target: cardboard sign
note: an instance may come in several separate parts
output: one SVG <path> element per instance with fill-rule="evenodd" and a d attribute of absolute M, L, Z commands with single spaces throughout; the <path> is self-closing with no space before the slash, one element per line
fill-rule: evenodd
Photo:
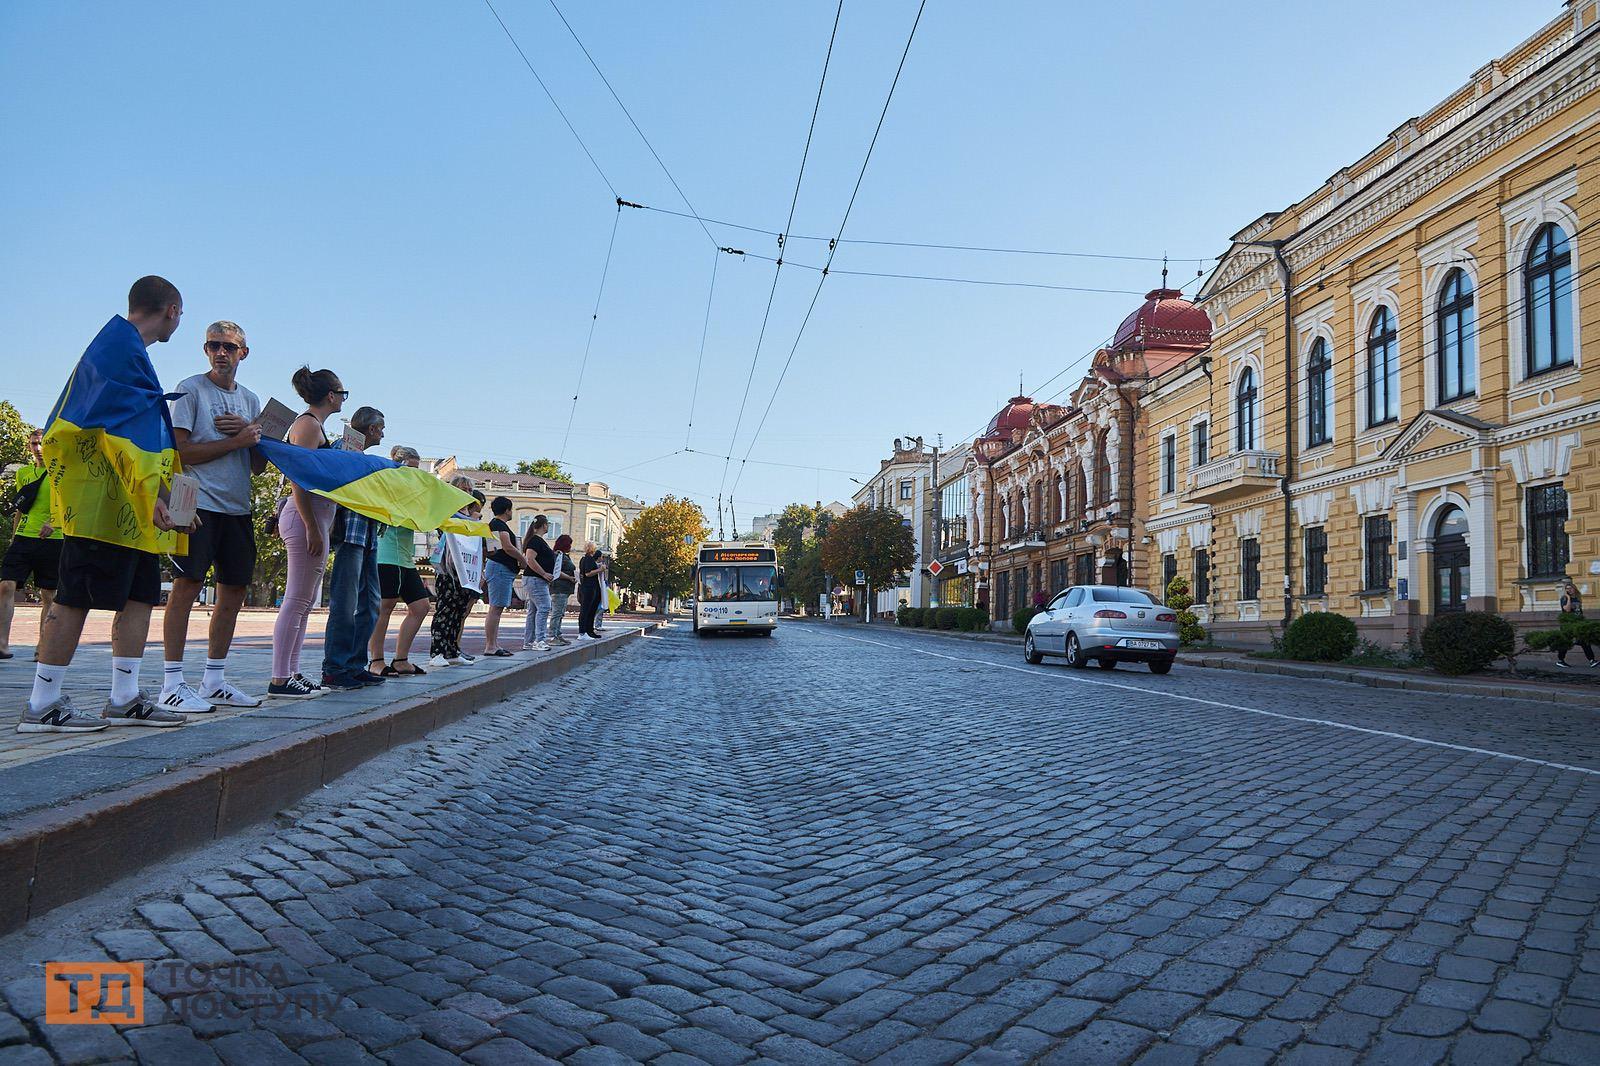
<path fill-rule="evenodd" d="M 168 516 L 174 526 L 181 529 L 192 523 L 196 514 L 199 480 L 192 475 L 180 473 L 173 477 L 167 503 Z"/>
<path fill-rule="evenodd" d="M 452 534 L 444 534 L 459 583 L 464 589 L 475 590 L 482 588 L 486 559 L 486 545 L 483 538 Z"/>
<path fill-rule="evenodd" d="M 258 417 L 257 421 L 263 437 L 278 440 L 284 439 L 296 416 L 292 409 L 274 398 L 270 398 Z"/>
<path fill-rule="evenodd" d="M 346 422 L 343 433 L 343 442 L 345 450 L 360 452 L 364 450 L 367 445 L 366 440 L 366 434 L 362 431 L 355 429 Z"/>

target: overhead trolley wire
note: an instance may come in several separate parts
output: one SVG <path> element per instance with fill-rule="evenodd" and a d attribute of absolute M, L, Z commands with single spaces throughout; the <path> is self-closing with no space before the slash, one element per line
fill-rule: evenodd
<path fill-rule="evenodd" d="M 815 99 L 789 210 L 786 229 L 792 225 L 822 99 L 841 16 L 844 0 L 838 0 Z M 778 256 L 762 320 L 729 446 L 729 453 L 733 453 L 750 392 L 783 264 L 782 256 L 785 243 L 784 234 L 777 234 Z M 728 460 L 724 464 L 718 491 L 719 531 L 720 536 L 720 502 L 722 485 L 726 483 Z"/>
<path fill-rule="evenodd" d="M 688 207 L 692 217 L 699 219 L 699 214 L 676 179 L 595 60 L 564 14 L 554 0 L 549 0 L 550 5 L 607 89 L 683 202 Z M 714 246 L 718 243 L 702 220 L 700 226 Z"/>
<path fill-rule="evenodd" d="M 545 94 L 614 198 L 620 199 L 616 189 L 575 127 L 519 43 L 495 8 L 491 0 L 484 0 L 486 5 L 530 72 Z"/>
<path fill-rule="evenodd" d="M 625 202 L 618 198 L 614 219 L 590 324 L 566 427 L 558 457 L 558 461 L 564 458 L 565 450 L 568 443 L 589 355 L 591 350 L 598 318 L 598 314 L 605 289 L 622 210 Z"/>

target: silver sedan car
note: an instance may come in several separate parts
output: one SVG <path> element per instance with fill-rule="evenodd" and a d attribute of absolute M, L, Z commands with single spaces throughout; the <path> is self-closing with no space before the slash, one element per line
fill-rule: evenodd
<path fill-rule="evenodd" d="M 1024 642 L 1025 661 L 1036 664 L 1047 655 L 1063 656 L 1070 667 L 1083 668 L 1092 658 L 1101 669 L 1113 669 L 1118 662 L 1145 662 L 1155 674 L 1169 673 L 1179 646 L 1177 614 L 1140 589 L 1101 585 L 1071 586 L 1055 596 L 1028 624 Z"/>

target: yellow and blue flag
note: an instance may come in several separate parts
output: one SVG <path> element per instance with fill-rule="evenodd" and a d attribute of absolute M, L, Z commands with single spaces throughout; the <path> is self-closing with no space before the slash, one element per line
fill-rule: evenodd
<path fill-rule="evenodd" d="M 187 554 L 187 536 L 156 529 L 153 518 L 155 502 L 180 466 L 166 400 L 144 342 L 136 328 L 123 316 L 114 316 L 84 351 L 46 423 L 43 454 L 52 493 L 53 523 L 69 536 L 91 539 L 157 553 Z"/>
<path fill-rule="evenodd" d="M 256 447 L 296 486 L 334 501 L 356 513 L 385 524 L 420 531 L 443 530 L 464 535 L 490 537 L 487 523 L 453 517 L 474 500 L 471 496 L 427 472 L 362 452 L 326 448 L 311 449 L 264 437 Z"/>

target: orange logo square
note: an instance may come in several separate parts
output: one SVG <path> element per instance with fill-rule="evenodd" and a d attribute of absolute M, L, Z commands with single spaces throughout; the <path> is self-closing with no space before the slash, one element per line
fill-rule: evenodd
<path fill-rule="evenodd" d="M 45 966 L 45 1023 L 50 1024 L 142 1024 L 144 1020 L 144 964 L 140 962 L 125 963 L 93 962 L 51 962 Z"/>

